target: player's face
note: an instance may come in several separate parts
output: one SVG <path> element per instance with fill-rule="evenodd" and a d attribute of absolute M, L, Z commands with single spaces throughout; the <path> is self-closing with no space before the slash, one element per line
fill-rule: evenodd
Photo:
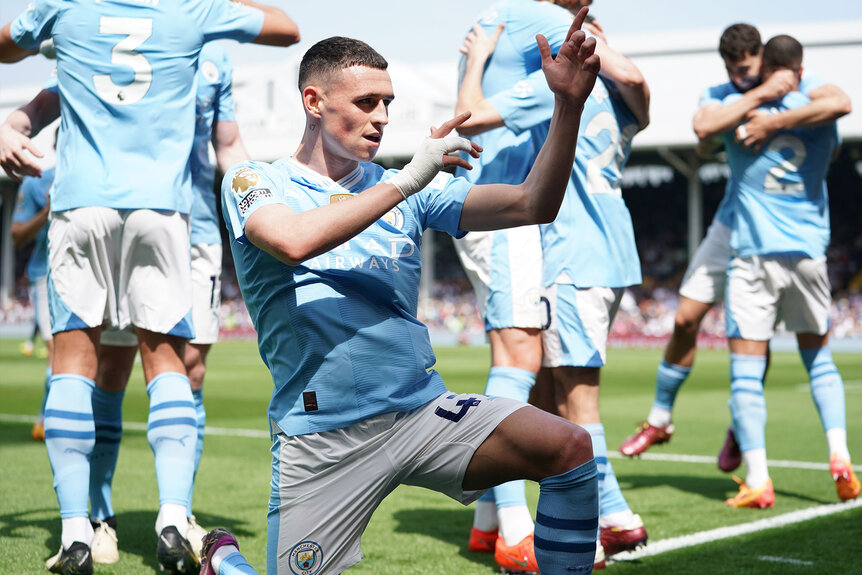
<path fill-rule="evenodd" d="M 321 104 L 321 121 L 325 146 L 328 152 L 346 160 L 359 161 L 370 161 L 375 157 L 381 142 L 384 128 L 388 123 L 388 107 L 394 98 L 393 90 L 390 77 L 387 71 L 360 66 L 355 66 L 336 73 L 325 90 Z"/>
<path fill-rule="evenodd" d="M 744 92 L 756 86 L 760 80 L 760 74 L 761 58 L 760 54 L 749 54 L 737 61 L 724 60 L 729 79 L 740 92 Z"/>

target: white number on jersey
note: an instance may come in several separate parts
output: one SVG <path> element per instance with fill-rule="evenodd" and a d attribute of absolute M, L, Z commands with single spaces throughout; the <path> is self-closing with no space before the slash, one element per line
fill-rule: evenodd
<path fill-rule="evenodd" d="M 764 180 L 764 191 L 773 194 L 804 194 L 804 182 L 791 182 L 783 181 L 788 175 L 797 173 L 799 168 L 804 162 L 807 156 L 807 151 L 803 142 L 795 136 L 787 134 L 781 134 L 773 139 L 766 149 L 767 152 L 780 153 L 784 150 L 790 150 L 792 156 L 783 160 L 780 165 L 772 166 L 767 173 Z"/>
<path fill-rule="evenodd" d="M 125 35 L 126 37 L 115 44 L 112 50 L 111 63 L 120 66 L 126 66 L 134 70 L 134 79 L 128 85 L 118 86 L 111 79 L 109 74 L 93 76 L 96 92 L 105 102 L 116 105 L 126 105 L 133 104 L 141 100 L 146 94 L 152 82 L 152 67 L 146 57 L 134 50 L 142 44 L 152 35 L 152 18 L 102 17 L 100 21 L 100 33 L 114 35 Z"/>
<path fill-rule="evenodd" d="M 601 172 L 606 168 L 615 165 L 617 173 L 621 174 L 625 147 L 638 131 L 637 126 L 633 124 L 626 127 L 621 134 L 616 118 L 612 113 L 605 111 L 597 114 L 591 119 L 584 131 L 584 137 L 595 138 L 604 131 L 608 132 L 610 139 L 606 148 L 598 154 L 587 160 L 587 192 L 593 194 L 606 194 L 621 195 L 621 190 L 618 184 L 613 186 Z"/>

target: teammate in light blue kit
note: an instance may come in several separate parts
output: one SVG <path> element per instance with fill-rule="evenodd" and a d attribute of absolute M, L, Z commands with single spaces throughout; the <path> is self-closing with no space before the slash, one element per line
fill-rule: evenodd
<path fill-rule="evenodd" d="M 179 3 L 69 2 L 38 0 L 0 32 L 0 61 L 14 62 L 33 53 L 51 38 L 57 55 L 61 119 L 56 177 L 51 196 L 52 215 L 49 231 L 49 289 L 56 348 L 52 383 L 46 406 L 46 440 L 63 521 L 61 549 L 46 565 L 57 573 L 91 573 L 90 543 L 94 534 L 88 519 L 89 458 L 96 440 L 92 403 L 99 337 L 102 327 L 136 327 L 150 402 L 148 438 L 154 451 L 160 501 L 157 556 L 163 569 L 172 573 L 194 573 L 197 563 L 184 537 L 188 527 L 186 515 L 193 474 L 195 446 L 182 438 L 196 435 L 194 403 L 180 352 L 193 333 L 191 323 L 191 289 L 188 220 L 192 199 L 189 161 L 193 139 L 195 62 L 204 42 L 220 38 L 288 45 L 299 39 L 295 23 L 278 9 L 261 9 L 222 0 L 202 0 Z M 20 133 L 30 136 L 30 125 Z"/>
<path fill-rule="evenodd" d="M 823 83 L 815 77 L 805 76 L 798 88 L 812 100 L 810 104 L 776 114 L 750 117 L 753 111 L 767 102 L 781 98 L 794 87 L 793 73 L 782 69 L 761 83 L 760 76 L 762 44 L 759 32 L 750 24 L 739 23 L 730 26 L 723 31 L 719 44 L 719 51 L 728 73 L 729 81 L 706 89 L 702 95 L 692 126 L 700 141 L 699 151 L 706 153 L 715 146 L 713 140 L 728 132 L 733 132 L 742 120 L 748 119 L 744 141 L 747 146 L 759 147 L 779 129 L 797 127 L 835 120 L 851 111 L 849 98 L 835 85 Z M 668 442 L 673 433 L 672 411 L 678 391 L 689 375 L 694 361 L 699 327 L 709 310 L 724 297 L 727 265 L 730 258 L 729 246 L 732 206 L 726 193 L 703 240 L 692 257 L 679 291 L 680 296 L 673 331 L 656 374 L 655 398 L 647 419 L 639 425 L 637 431 L 620 445 L 620 452 L 630 456 L 642 453 L 652 445 Z M 718 459 L 718 466 L 725 471 L 731 471 L 740 465 L 741 457 L 731 427 Z M 728 106 L 722 105 L 725 98 L 733 93 L 743 95 Z"/>
<path fill-rule="evenodd" d="M 33 242 L 33 246 L 27 269 L 27 274 L 30 285 L 30 297 L 33 304 L 36 327 L 46 346 L 47 356 L 43 400 L 37 420 L 34 424 L 31 433 L 34 440 L 44 441 L 44 410 L 50 383 L 53 347 L 47 296 L 48 251 L 47 244 L 47 222 L 50 209 L 48 194 L 54 178 L 54 167 L 42 172 L 42 177 L 27 176 L 23 178 L 18 194 L 18 201 L 12 218 L 11 235 L 15 248 L 20 248 Z"/>
<path fill-rule="evenodd" d="M 595 472 L 588 435 L 578 427 L 511 399 L 449 394 L 433 366 L 435 360 L 425 326 L 415 319 L 421 261 L 421 231 L 430 227 L 458 236 L 471 229 L 489 229 L 551 221 L 562 199 L 576 144 L 576 125 L 599 66 L 590 41 L 579 31 L 586 9 L 575 20 L 556 60 L 543 37 L 540 41 L 544 69 L 559 101 L 545 146 L 524 183 L 478 185 L 437 172 L 446 164 L 466 166 L 466 160 L 448 154 L 459 150 L 478 155 L 469 142 L 447 134 L 467 118 L 464 114 L 438 128 L 400 173 L 369 163 L 377 152 L 394 95 L 385 60 L 365 43 L 345 38 L 329 38 L 310 48 L 300 65 L 299 84 L 308 123 L 296 154 L 271 165 L 253 162 L 233 169 L 224 179 L 223 200 L 240 286 L 257 330 L 262 358 L 272 373 L 275 387 L 269 409 L 274 441 L 268 544 L 268 573 L 339 573 L 361 559 L 359 539 L 375 507 L 401 482 L 435 489 L 467 503 L 481 490 L 504 481 L 525 477 L 540 481 L 539 519 L 536 529 L 536 554 L 544 574 L 591 571 L 597 530 Z M 204 562 L 212 568 L 224 542 L 236 542 L 224 532 L 211 532 L 204 544 Z"/>
<path fill-rule="evenodd" d="M 194 198 L 190 221 L 193 321 L 196 336 L 185 347 L 184 357 L 195 406 L 197 434 L 194 468 L 196 476 L 202 452 L 206 414 L 203 402 L 203 382 L 206 369 L 206 357 L 211 346 L 218 339 L 222 249 L 214 186 L 215 168 L 208 156 L 211 141 L 220 169 L 225 173 L 231 165 L 249 159 L 236 122 L 232 89 L 232 66 L 226 51 L 216 43 L 206 43 L 201 51 L 197 72 L 195 137 L 191 158 L 191 169 Z M 138 340 L 133 332 L 120 330 L 102 332 L 99 365 L 93 404 L 96 427 L 96 442 L 91 461 L 90 486 L 91 520 L 97 525 L 92 547 L 93 560 L 98 563 L 112 563 L 118 560 L 116 520 L 112 505 L 111 486 L 122 433 L 122 402 L 137 350 Z M 199 556 L 201 541 L 206 532 L 197 523 L 192 511 L 192 490 L 188 502 L 189 530 L 186 537 Z"/>
<path fill-rule="evenodd" d="M 605 83 L 597 84 L 593 95 L 586 103 L 581 135 L 574 173 L 560 213 L 554 223 L 542 228 L 544 285 L 575 281 L 580 286 L 627 286 L 640 282 L 640 271 L 629 213 L 619 193 L 620 168 L 627 157 L 631 138 L 648 120 L 648 90 L 641 74 L 629 60 L 609 47 L 597 22 L 588 29 L 599 38 L 597 50 L 602 59 L 602 76 L 610 85 L 620 86 L 627 103 L 616 97 L 622 123 L 617 123 L 615 108 Z M 460 97 L 466 108 L 475 111 L 475 116 L 466 123 L 468 130 L 479 130 L 505 123 L 506 128 L 520 138 L 529 131 L 541 133 L 550 117 L 554 102 L 540 71 L 528 74 L 507 90 L 486 98 L 477 78 L 488 77 L 491 67 L 481 76 L 489 52 L 502 43 L 497 41 L 498 29 L 490 36 L 485 33 L 486 26 L 474 28 L 465 45 L 468 67 L 462 83 Z M 579 424 L 590 424 L 598 465 L 608 467 L 599 470 L 606 481 L 600 484 L 603 535 L 612 554 L 641 543 L 646 535 L 641 522 L 625 505 L 606 457 L 606 446 L 594 398 L 581 398 L 580 405 L 590 400 L 595 409 L 581 411 Z M 597 393 L 597 365 L 603 364 L 604 346 L 619 292 L 605 293 L 592 307 L 608 305 L 613 308 L 589 315 L 578 335 L 560 334 L 552 313 L 545 321 L 553 327 L 556 347 L 545 349 L 545 362 L 559 367 L 563 361 L 588 366 L 585 372 L 595 379 L 586 387 L 579 387 L 576 393 Z M 471 549 L 482 550 L 474 543 L 494 534 L 492 530 L 499 522 L 501 535 L 530 522 L 523 486 L 503 486 L 504 495 L 498 502 L 497 517 L 490 515 L 479 501 L 471 535 Z M 496 562 L 509 571 L 519 571 L 515 565 L 506 565 L 506 557 L 515 555 L 510 542 L 498 539 L 495 548 Z M 573 337 L 591 348 L 580 357 L 560 356 L 560 335 L 567 345 L 573 345 Z M 551 400 L 541 402 L 542 406 L 557 412 L 552 386 L 543 391 L 551 394 Z M 555 309 L 556 289 L 551 289 L 552 295 L 542 299 L 548 310 Z M 572 249 L 565 237 L 589 244 L 591 249 Z M 511 509 L 522 509 L 527 521 L 512 517 Z M 526 146 L 509 154 L 527 153 Z M 637 111 L 637 118 L 626 108 L 627 104 Z M 591 134 L 595 139 L 587 143 L 584 134 Z M 583 200 L 593 206 L 585 210 Z M 597 565 L 604 560 L 600 552 Z M 594 353 L 601 358 L 595 364 Z M 562 368 L 557 373 L 572 372 Z M 560 398 L 569 394 L 565 389 Z M 594 255 L 591 261 L 582 260 Z"/>
<path fill-rule="evenodd" d="M 456 114 L 471 110 L 474 115 L 459 128 L 460 134 L 471 136 L 484 149 L 481 157 L 471 161 L 472 170 L 459 169 L 456 174 L 476 184 L 503 182 L 516 184 L 524 181 L 547 134 L 551 110 L 542 110 L 542 120 L 529 129 L 515 131 L 505 124 L 509 113 L 518 107 L 526 73 L 537 72 L 542 83 L 546 85 L 535 43 L 536 33 L 547 37 L 553 53 L 558 52 L 571 23 L 572 13 L 555 3 L 530 0 L 503 0 L 492 5 L 479 16 L 462 49 L 461 76 Z M 524 226 L 519 228 L 471 233 L 455 242 L 456 250 L 476 293 L 491 348 L 491 365 L 484 393 L 526 402 L 541 365 L 541 331 L 549 322 L 548 310 L 541 297 L 542 252 L 539 226 Z M 470 550 L 492 552 L 502 569 L 537 571 L 532 541 L 534 525 L 526 501 L 523 480 L 490 489 L 477 503 L 469 543 Z M 500 122 L 489 129 L 483 123 L 483 112 L 476 106 L 478 100 L 488 111 L 500 111 Z M 476 92 L 489 95 L 484 102 L 476 97 Z M 520 565 L 525 556 L 528 566 Z"/>
<path fill-rule="evenodd" d="M 831 301 L 825 254 L 830 237 L 829 208 L 825 177 L 839 142 L 835 122 L 823 126 L 780 131 L 755 154 L 744 145 L 745 125 L 723 138 L 730 165 L 733 215 L 730 245 L 733 257 L 729 266 L 726 304 L 727 332 L 731 354 L 731 397 L 729 403 L 735 432 L 746 468 L 746 477 L 736 496 L 726 501 L 732 507 L 773 507 L 775 495 L 767 467 L 765 440 L 766 411 L 762 383 L 767 361 L 767 346 L 779 321 L 797 335 L 800 353 L 811 380 L 811 392 L 827 437 L 831 471 L 841 500 L 856 499 L 861 486 L 852 469 L 847 445 L 843 381 L 832 359 L 828 343 L 829 316 Z M 772 37 L 763 50 L 764 79 L 779 70 L 792 71 L 798 83 L 802 72 L 802 45 L 789 35 Z M 759 114 L 770 114 L 772 109 L 794 109 L 807 104 L 809 99 L 796 90 L 758 110 Z M 730 105 L 741 96 L 729 95 L 723 103 Z"/>

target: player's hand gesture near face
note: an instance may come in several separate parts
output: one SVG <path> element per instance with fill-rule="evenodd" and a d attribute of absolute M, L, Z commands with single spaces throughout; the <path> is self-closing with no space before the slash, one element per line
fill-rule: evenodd
<path fill-rule="evenodd" d="M 550 88 L 556 96 L 577 105 L 582 106 L 592 90 L 601 67 L 599 56 L 594 53 L 597 41 L 593 38 L 587 39 L 581 28 L 588 12 L 587 8 L 582 8 L 576 16 L 556 57 L 552 57 L 547 39 L 541 35 L 537 35 L 537 42 L 542 58 L 542 68 Z"/>

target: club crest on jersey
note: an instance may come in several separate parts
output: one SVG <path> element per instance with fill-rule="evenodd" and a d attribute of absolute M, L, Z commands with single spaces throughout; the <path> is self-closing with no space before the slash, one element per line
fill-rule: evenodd
<path fill-rule="evenodd" d="M 217 67 L 215 63 L 209 60 L 207 60 L 202 63 L 201 68 L 201 72 L 204 77 L 208 82 L 213 83 L 217 82 L 219 78 L 219 72 Z"/>
<path fill-rule="evenodd" d="M 244 193 L 259 182 L 259 176 L 252 168 L 241 168 L 234 174 L 231 185 L 232 190 L 235 194 L 240 195 Z"/>
<path fill-rule="evenodd" d="M 289 566 L 292 572 L 296 575 L 313 575 L 317 573 L 322 566 L 323 558 L 323 552 L 321 546 L 312 541 L 304 541 L 294 546 L 289 555 Z"/>
<path fill-rule="evenodd" d="M 404 221 L 404 216 L 402 211 L 396 206 L 391 209 L 390 211 L 383 215 L 381 219 L 386 223 L 400 230 L 403 229 Z"/>
<path fill-rule="evenodd" d="M 244 215 L 257 199 L 272 197 L 272 192 L 266 188 L 258 188 L 252 190 L 239 202 L 238 207 L 241 215 Z"/>

